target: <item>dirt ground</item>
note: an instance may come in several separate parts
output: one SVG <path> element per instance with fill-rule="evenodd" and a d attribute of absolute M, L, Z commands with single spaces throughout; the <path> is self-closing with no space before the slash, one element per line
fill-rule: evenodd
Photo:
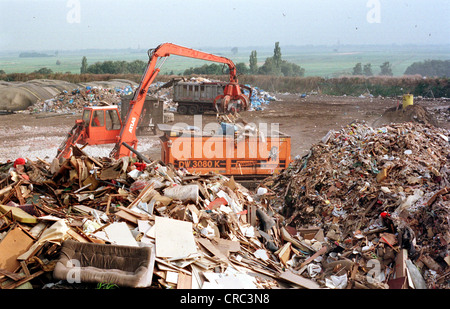
<path fill-rule="evenodd" d="M 310 147 L 321 139 L 331 129 L 337 130 L 353 121 L 363 121 L 376 127 L 382 126 L 394 120 L 397 116 L 391 112 L 388 117 L 384 115 L 387 110 L 402 106 L 401 99 L 360 97 L 339 97 L 316 95 L 309 96 L 305 98 L 292 94 L 275 94 L 277 100 L 272 102 L 261 111 L 249 111 L 241 113 L 242 118 L 249 122 L 258 125 L 262 123 L 273 124 L 278 124 L 280 131 L 291 136 L 292 158 L 306 154 Z M 74 114 L 32 114 L 21 112 L 14 114 L 0 115 L 0 164 L 20 157 L 24 157 L 32 160 L 41 159 L 50 162 L 56 154 L 57 148 L 80 115 Z M 450 129 L 450 121 L 449 117 L 450 105 L 446 99 L 422 100 L 415 98 L 414 104 L 423 107 L 437 121 L 437 125 Z M 160 158 L 159 130 L 156 135 L 149 133 L 139 136 L 138 150 L 153 160 Z M 108 156 L 113 145 L 103 145 L 85 147 L 86 152 L 94 156 Z M 173 124 L 184 123 L 190 125 L 196 125 L 193 116 L 175 114 Z M 215 114 L 204 114 L 201 119 L 203 126 L 210 122 L 216 122 Z M 421 121 L 421 115 L 415 117 L 415 121 Z"/>

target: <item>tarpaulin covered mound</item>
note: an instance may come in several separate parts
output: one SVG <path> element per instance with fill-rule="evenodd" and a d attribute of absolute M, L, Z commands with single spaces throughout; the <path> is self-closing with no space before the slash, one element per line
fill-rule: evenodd
<path fill-rule="evenodd" d="M 24 110 L 39 100 L 44 101 L 53 97 L 64 91 L 68 91 L 78 87 L 76 84 L 63 81 L 47 80 L 32 80 L 25 82 L 2 82 L 2 87 L 0 87 L 0 110 L 4 110 L 15 111 Z"/>
<path fill-rule="evenodd" d="M 371 250 L 367 237 L 372 238 L 377 230 L 389 232 L 397 238 L 399 247 L 395 249 L 407 248 L 410 259 L 420 259 L 421 263 L 429 262 L 428 268 L 441 274 L 449 269 L 448 245 L 450 240 L 449 224 L 450 204 L 450 173 L 449 164 L 450 156 L 449 131 L 424 124 L 408 122 L 399 124 L 393 124 L 375 129 L 364 124 L 354 123 L 338 131 L 331 131 L 318 143 L 311 148 L 309 154 L 293 162 L 290 167 L 271 181 L 271 188 L 276 194 L 278 200 L 272 202 L 284 216 L 288 224 L 298 229 L 310 225 L 322 227 L 329 241 L 334 241 L 345 247 L 355 245 L 355 236 L 361 239 L 367 238 L 364 244 L 376 255 L 376 246 Z"/>
<path fill-rule="evenodd" d="M 97 103 L 103 100 L 113 104 L 117 103 L 116 98 L 123 94 L 131 94 L 136 84 L 130 81 L 121 79 L 116 79 L 108 81 L 95 81 L 87 83 L 76 84 L 60 80 L 44 80 L 33 80 L 25 82 L 1 82 L 0 87 L 0 110 L 15 111 L 20 111 L 30 109 L 34 111 L 44 111 L 71 110 L 82 107 L 84 104 Z"/>

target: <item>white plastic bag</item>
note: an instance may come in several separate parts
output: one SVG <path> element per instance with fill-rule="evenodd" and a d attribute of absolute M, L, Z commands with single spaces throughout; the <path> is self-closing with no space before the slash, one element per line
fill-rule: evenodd
<path fill-rule="evenodd" d="M 178 185 L 164 189 L 164 196 L 177 200 L 186 201 L 191 201 L 197 203 L 199 198 L 199 190 L 198 185 L 193 184 L 195 185 Z"/>

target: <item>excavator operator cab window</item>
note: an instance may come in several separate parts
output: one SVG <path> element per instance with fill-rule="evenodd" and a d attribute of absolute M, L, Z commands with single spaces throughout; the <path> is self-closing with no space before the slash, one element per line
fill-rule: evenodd
<path fill-rule="evenodd" d="M 82 118 L 84 125 L 89 124 L 91 112 L 90 110 L 84 110 L 83 113 Z"/>
<path fill-rule="evenodd" d="M 107 110 L 106 113 L 106 120 L 105 118 L 106 128 L 108 130 L 117 130 L 121 128 L 121 125 L 118 114 L 118 111 L 114 109 L 115 110 Z"/>
<path fill-rule="evenodd" d="M 95 127 L 99 127 L 104 125 L 104 118 L 103 111 L 94 111 L 92 118 L 91 126 Z"/>

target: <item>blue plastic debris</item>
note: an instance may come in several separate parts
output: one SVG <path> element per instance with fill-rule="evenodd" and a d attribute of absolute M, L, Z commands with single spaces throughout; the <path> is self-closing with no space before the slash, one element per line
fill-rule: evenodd
<path fill-rule="evenodd" d="M 220 123 L 221 127 L 222 135 L 234 135 L 237 130 L 237 127 L 234 125 L 227 123 L 222 122 Z"/>
<path fill-rule="evenodd" d="M 263 110 L 265 105 L 269 105 L 271 101 L 275 101 L 277 99 L 271 95 L 267 92 L 257 87 L 253 87 L 249 85 L 245 85 L 252 88 L 252 94 L 250 98 L 250 105 L 249 110 Z M 245 89 L 244 90 L 244 94 L 248 96 L 249 95 L 249 91 Z"/>

